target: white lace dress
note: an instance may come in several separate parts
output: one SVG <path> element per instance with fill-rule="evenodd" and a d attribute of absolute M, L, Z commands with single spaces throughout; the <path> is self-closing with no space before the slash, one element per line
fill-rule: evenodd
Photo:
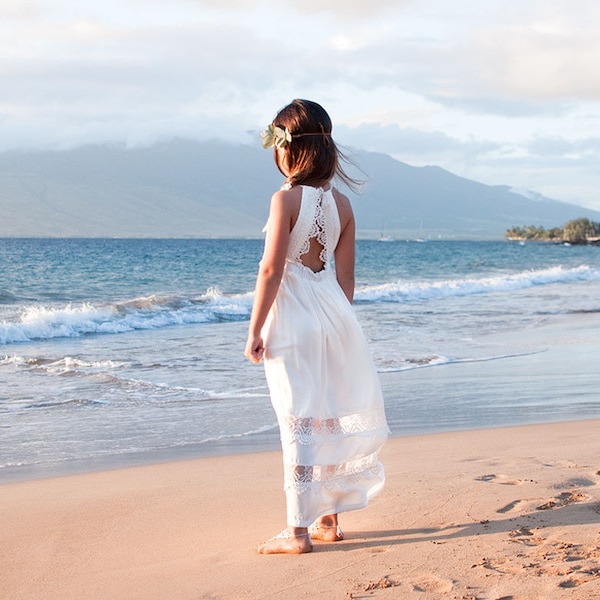
<path fill-rule="evenodd" d="M 338 283 L 330 261 L 340 236 L 340 221 L 336 203 L 331 190 L 303 186 L 299 217 L 292 231 L 281 285 L 262 332 L 266 350 L 264 365 L 272 403 L 279 423 L 283 454 L 288 526 L 307 527 L 322 515 L 363 508 L 372 496 L 383 488 L 384 470 L 378 459 L 378 453 L 388 434 L 379 380 L 365 339 L 352 307 Z M 300 257 L 308 251 L 310 238 L 317 238 L 323 248 L 320 256 L 326 267 L 317 274 L 302 264 Z"/>

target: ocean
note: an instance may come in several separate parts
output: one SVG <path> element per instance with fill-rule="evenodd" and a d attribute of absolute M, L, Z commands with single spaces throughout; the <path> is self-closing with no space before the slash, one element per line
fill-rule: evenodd
<path fill-rule="evenodd" d="M 262 369 L 242 357 L 255 277 L 262 250 L 261 240 L 143 239 L 0 239 L 0 480 L 33 477 L 192 457 L 278 448 L 278 433 Z M 598 367 L 600 312 L 600 247 L 495 241 L 357 241 L 355 310 L 370 344 L 383 387 L 389 423 L 393 436 L 600 417 L 600 375 Z"/>

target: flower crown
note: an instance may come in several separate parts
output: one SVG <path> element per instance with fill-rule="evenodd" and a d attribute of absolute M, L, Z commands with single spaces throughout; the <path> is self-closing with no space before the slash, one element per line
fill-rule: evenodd
<path fill-rule="evenodd" d="M 292 136 L 287 127 L 283 129 L 270 123 L 267 128 L 260 133 L 263 148 L 266 149 L 272 146 L 279 148 L 283 148 L 284 147 L 292 142 Z M 325 136 L 332 135 L 329 133 L 321 132 L 319 133 L 307 133 L 295 134 L 294 137 L 300 137 L 316 135 Z"/>
<path fill-rule="evenodd" d="M 266 149 L 272 146 L 279 148 L 282 148 L 292 141 L 292 137 L 287 127 L 283 129 L 270 123 L 267 128 L 260 133 L 263 148 Z"/>

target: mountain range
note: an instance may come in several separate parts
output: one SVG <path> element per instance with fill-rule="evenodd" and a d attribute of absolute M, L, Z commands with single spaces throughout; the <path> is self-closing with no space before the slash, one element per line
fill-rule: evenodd
<path fill-rule="evenodd" d="M 270 195 L 282 184 L 282 176 L 274 166 L 271 153 L 258 148 L 215 141 L 196 141 L 177 139 L 146 147 L 128 148 L 122 145 L 93 145 L 58 151 L 13 151 L 0 153 L 0 237 L 259 237 L 268 213 Z M 398 239 L 419 237 L 469 239 L 501 239 L 508 228 L 517 225 L 561 226 L 567 221 L 581 216 L 600 222 L 600 212 L 533 194 L 519 194 L 509 186 L 490 186 L 460 177 L 436 166 L 414 167 L 384 154 L 358 151 L 353 157 L 360 170 L 351 167 L 350 172 L 366 181 L 359 195 L 350 194 L 356 214 L 358 237 L 377 238 L 383 234 Z"/>

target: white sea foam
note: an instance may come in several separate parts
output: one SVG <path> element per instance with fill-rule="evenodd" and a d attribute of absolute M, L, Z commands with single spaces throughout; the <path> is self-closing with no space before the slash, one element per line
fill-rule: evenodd
<path fill-rule="evenodd" d="M 417 369 L 467 363 L 477 363 L 494 361 L 512 358 L 516 358 L 538 354 L 547 351 L 544 349 L 538 351 L 488 356 L 475 358 L 471 357 L 463 358 L 455 358 L 440 356 L 431 357 L 427 359 L 415 361 L 413 360 L 403 362 L 401 365 L 393 367 L 386 367 L 378 368 L 378 373 L 390 373 L 406 371 Z"/>
<path fill-rule="evenodd" d="M 63 307 L 55 307 L 37 306 L 24 308 L 20 314 L 11 320 L 6 319 L 0 322 L 0 344 L 6 344 L 56 338 L 78 337 L 87 334 L 114 334 L 146 329 L 155 329 L 175 325 L 208 323 L 212 322 L 244 320 L 249 317 L 253 294 L 226 296 L 211 288 L 207 293 L 197 297 L 189 298 L 151 296 L 111 305 L 102 305 L 98 306 L 88 303 L 78 305 L 70 304 Z"/>
<path fill-rule="evenodd" d="M 200 444 L 215 442 L 221 442 L 227 440 L 233 440 L 259 434 L 272 432 L 277 430 L 279 426 L 275 423 L 274 423 L 246 431 L 219 435 L 205 438 L 197 442 Z"/>
<path fill-rule="evenodd" d="M 249 318 L 253 294 L 224 295 L 214 288 L 209 288 L 205 294 L 192 297 L 156 296 L 142 297 L 114 304 L 96 305 L 89 303 L 59 307 L 36 306 L 24 308 L 19 316 L 0 321 L 0 344 L 5 344 L 66 337 L 77 337 L 88 334 L 115 334 L 137 330 L 154 329 L 175 325 L 196 324 L 245 320 Z M 588 281 L 600 281 L 600 270 L 583 265 L 575 268 L 554 267 L 540 270 L 531 270 L 492 277 L 453 279 L 416 282 L 398 282 L 364 287 L 357 290 L 355 300 L 361 303 L 411 302 L 481 294 L 516 291 L 542 285 Z"/>
<path fill-rule="evenodd" d="M 355 301 L 372 303 L 377 302 L 410 302 L 451 297 L 466 296 L 480 294 L 516 291 L 542 285 L 588 281 L 600 281 L 600 270 L 584 265 L 574 268 L 564 268 L 560 266 L 539 270 L 529 270 L 513 274 L 501 275 L 493 277 L 454 279 L 429 282 L 398 282 L 366 287 L 356 290 Z"/>

